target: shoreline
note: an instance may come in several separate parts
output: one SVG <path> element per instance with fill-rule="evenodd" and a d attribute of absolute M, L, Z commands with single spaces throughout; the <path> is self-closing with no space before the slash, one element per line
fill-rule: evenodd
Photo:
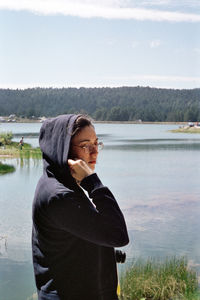
<path fill-rule="evenodd" d="M 187 122 L 179 122 L 161 121 L 157 121 L 153 122 L 149 121 L 142 121 L 138 120 L 132 121 L 111 121 L 107 120 L 103 121 L 97 120 L 93 120 L 94 123 L 98 124 L 139 124 L 143 125 L 148 124 L 168 125 L 185 125 L 189 123 Z M 19 123 L 44 123 L 39 119 L 27 119 L 17 118 L 16 120 L 12 121 L 8 121 L 6 119 L 9 117 L 4 117 L 5 119 L 7 121 L 2 122 L 0 120 L 0 125 L 7 123 L 5 124 L 12 123 L 10 124 Z M 49 118 L 51 118 L 50 116 Z"/>
<path fill-rule="evenodd" d="M 155 124 L 162 125 L 184 125 L 188 123 L 186 122 L 159 122 L 155 121 L 157 122 L 144 121 L 138 122 L 140 121 L 95 121 L 93 122 L 97 124 L 100 123 L 105 124 L 103 123 L 108 124 L 135 124 L 146 125 L 150 124 L 155 125 L 153 124 L 157 125 Z"/>

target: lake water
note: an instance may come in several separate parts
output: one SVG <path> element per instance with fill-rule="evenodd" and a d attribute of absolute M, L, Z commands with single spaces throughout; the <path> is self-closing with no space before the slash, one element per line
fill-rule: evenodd
<path fill-rule="evenodd" d="M 162 257 L 174 255 L 187 256 L 190 264 L 200 272 L 200 236 L 199 232 L 200 224 L 200 186 L 199 182 L 200 174 L 200 135 L 194 134 L 172 133 L 167 130 L 179 127 L 175 125 L 95 124 L 96 130 L 100 140 L 105 144 L 104 150 L 100 153 L 96 170 L 103 183 L 109 187 L 116 197 L 122 209 L 126 219 L 130 237 L 130 244 L 123 249 L 127 254 L 127 261 L 140 258 L 153 257 Z M 34 299 L 35 288 L 31 260 L 31 208 L 34 191 L 38 180 L 42 172 L 42 160 L 1 159 L 1 161 L 15 165 L 16 173 L 0 176 L 0 236 L 6 237 L 0 240 L 0 300 L 30 300 Z M 41 125 L 37 123 L 25 124 L 13 124 L 7 123 L 0 125 L 0 131 L 12 131 L 15 136 L 14 140 L 19 141 L 21 135 L 25 135 L 25 142 L 29 142 L 34 146 L 38 146 L 37 135 Z"/>

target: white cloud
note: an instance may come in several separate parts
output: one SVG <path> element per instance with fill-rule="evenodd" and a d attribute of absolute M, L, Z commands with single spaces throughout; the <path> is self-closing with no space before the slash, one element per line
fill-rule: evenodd
<path fill-rule="evenodd" d="M 200 15 L 192 13 L 187 13 L 171 11 L 155 10 L 151 9 L 131 7 L 130 5 L 130 1 L 116 0 L 104 0 L 100 1 L 94 0 L 0 0 L 0 9 L 13 10 L 19 11 L 23 10 L 45 15 L 55 15 L 59 14 L 69 16 L 76 16 L 84 18 L 94 18 L 96 17 L 110 19 L 131 19 L 143 21 L 145 20 L 156 21 L 183 22 L 200 22 Z"/>
<path fill-rule="evenodd" d="M 142 7 L 140 6 L 151 7 L 157 7 L 155 6 L 174 8 L 184 8 L 184 7 L 188 9 L 192 8 L 196 8 L 200 7 L 200 3 L 199 0 L 133 0 L 134 5 L 137 6 L 135 5 Z"/>
<path fill-rule="evenodd" d="M 157 5 L 169 5 L 170 1 L 171 0 L 152 0 L 150 1 L 142 1 L 143 5 L 152 5 L 150 6 Z"/>
<path fill-rule="evenodd" d="M 160 46 L 161 45 L 161 41 L 157 39 L 153 40 L 150 42 L 150 47 L 152 48 L 156 48 Z"/>

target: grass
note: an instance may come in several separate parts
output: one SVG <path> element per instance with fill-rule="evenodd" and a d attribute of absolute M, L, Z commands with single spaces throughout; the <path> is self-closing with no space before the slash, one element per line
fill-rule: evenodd
<path fill-rule="evenodd" d="M 11 165 L 6 164 L 2 164 L 0 161 L 0 175 L 1 175 L 14 172 L 15 171 L 15 167 Z"/>
<path fill-rule="evenodd" d="M 172 130 L 170 130 L 170 132 L 177 133 L 192 133 L 190 134 L 195 133 L 197 134 L 200 133 L 200 128 L 192 127 L 180 127 L 180 128 Z"/>
<path fill-rule="evenodd" d="M 200 300 L 200 295 L 198 287 L 198 279 L 197 274 L 194 270 L 188 269 L 187 259 L 174 257 L 172 258 L 167 258 L 163 261 L 152 259 L 148 259 L 146 262 L 139 260 L 134 264 L 122 275 L 121 280 L 121 295 L 120 300 L 139 300 L 143 299 L 148 300 Z"/>
<path fill-rule="evenodd" d="M 27 162 L 29 162 L 30 157 L 36 161 L 38 161 L 39 158 L 40 160 L 42 156 L 40 148 L 32 148 L 30 144 L 25 143 L 22 149 L 20 149 L 19 144 L 20 143 L 14 142 L 10 142 L 10 144 L 0 147 L 0 157 L 3 158 L 15 158 L 20 159 L 20 164 L 22 165 Z M 15 167 L 11 165 L 2 164 L 0 161 L 0 175 L 1 175 L 15 171 Z"/>
<path fill-rule="evenodd" d="M 11 142 L 10 144 L 0 148 L 0 156 L 3 157 L 8 157 L 19 158 L 17 157 L 24 158 L 34 158 L 39 159 L 42 157 L 40 148 L 33 148 L 28 144 L 25 143 L 22 149 L 22 151 L 20 148 L 17 142 Z"/>

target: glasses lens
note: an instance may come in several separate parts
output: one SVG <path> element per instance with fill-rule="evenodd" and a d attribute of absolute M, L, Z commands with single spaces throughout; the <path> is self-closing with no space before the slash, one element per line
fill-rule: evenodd
<path fill-rule="evenodd" d="M 103 143 L 104 142 L 99 142 L 99 143 L 95 145 L 96 144 L 91 144 L 86 147 L 83 148 L 86 153 L 90 153 L 94 151 L 94 149 L 98 149 L 98 151 L 102 150 L 104 146 Z"/>
<path fill-rule="evenodd" d="M 103 142 L 99 142 L 98 145 L 98 150 L 102 150 L 104 146 Z"/>

